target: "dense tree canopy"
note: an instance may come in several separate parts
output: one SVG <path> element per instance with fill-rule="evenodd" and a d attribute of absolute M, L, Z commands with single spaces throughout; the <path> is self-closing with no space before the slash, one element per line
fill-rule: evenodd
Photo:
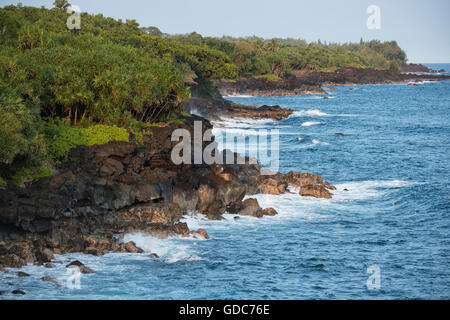
<path fill-rule="evenodd" d="M 240 38 L 225 37 L 219 38 L 203 37 L 197 33 L 182 35 L 173 35 L 161 34 L 162 37 L 184 44 L 206 45 L 211 48 L 221 51 L 228 55 L 237 67 L 240 76 L 247 76 L 269 74 L 280 76 L 297 71 L 332 71 L 339 68 L 350 66 L 365 68 L 387 69 L 398 71 L 395 67 L 406 61 L 406 55 L 395 41 L 387 42 L 382 42 L 375 40 L 368 42 L 337 44 L 331 43 L 327 44 L 320 41 L 308 44 L 305 40 L 288 38 L 289 39 L 264 39 L 256 37 Z"/>
<path fill-rule="evenodd" d="M 118 21 L 98 15 L 81 14 L 81 30 L 69 30 L 65 24 L 69 15 L 64 9 L 68 6 L 67 1 L 54 1 L 55 9 L 14 6 L 0 8 L 0 101 L 1 119 L 0 140 L 2 147 L 0 154 L 0 164 L 4 167 L 25 158 L 35 163 L 48 158 L 44 155 L 53 148 L 55 139 L 44 132 L 48 119 L 63 118 L 70 126 L 87 127 L 100 124 L 130 128 L 140 122 L 149 123 L 165 120 L 182 111 L 182 102 L 189 97 L 189 90 L 185 84 L 187 74 L 192 79 L 228 78 L 237 76 L 237 69 L 226 54 L 205 45 L 198 46 L 180 43 L 159 37 L 156 29 L 149 33 L 142 31 L 134 20 Z M 49 154 L 58 154 L 54 151 Z"/>

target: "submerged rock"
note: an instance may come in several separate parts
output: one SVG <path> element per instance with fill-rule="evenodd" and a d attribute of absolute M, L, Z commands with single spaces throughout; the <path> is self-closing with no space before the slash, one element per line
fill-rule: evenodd
<path fill-rule="evenodd" d="M 24 291 L 20 290 L 14 290 L 13 289 L 12 294 L 19 295 L 25 295 L 26 293 Z"/>
<path fill-rule="evenodd" d="M 273 208 L 265 208 L 267 209 L 263 209 L 263 214 L 269 216 L 274 216 L 278 214 L 278 212 Z"/>
<path fill-rule="evenodd" d="M 156 253 L 152 253 L 148 256 L 153 259 L 159 258 L 159 257 Z"/>
<path fill-rule="evenodd" d="M 45 282 L 50 282 L 56 284 L 58 284 L 58 282 L 53 278 L 49 276 L 44 276 L 40 279 Z"/>
<path fill-rule="evenodd" d="M 200 235 L 201 236 L 205 239 L 209 239 L 209 236 L 205 229 L 200 228 L 200 230 L 199 228 L 196 232 L 195 230 L 195 233 Z"/>
<path fill-rule="evenodd" d="M 78 268 L 81 273 L 86 274 L 90 274 L 95 273 L 93 270 L 86 266 L 81 262 L 77 260 L 73 261 L 67 265 L 66 264 L 66 268 Z"/>
<path fill-rule="evenodd" d="M 17 275 L 19 277 L 29 277 L 30 275 L 30 274 L 23 272 L 18 272 Z"/>

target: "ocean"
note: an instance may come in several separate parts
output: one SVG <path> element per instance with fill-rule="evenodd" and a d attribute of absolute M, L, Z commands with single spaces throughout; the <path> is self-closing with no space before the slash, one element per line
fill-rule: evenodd
<path fill-rule="evenodd" d="M 29 265 L 19 269 L 32 275 L 19 279 L 11 268 L 9 273 L 0 273 L 0 291 L 6 291 L 0 299 L 450 299 L 450 81 L 420 83 L 417 87 L 405 84 L 336 86 L 323 100 L 323 95 L 309 95 L 274 97 L 234 97 L 228 99 L 241 104 L 278 105 L 295 110 L 294 114 L 282 121 L 256 121 L 248 119 L 224 121 L 225 128 L 216 128 L 215 133 L 219 136 L 229 130 L 243 134 L 252 129 L 279 129 L 279 168 L 281 172 L 298 171 L 318 174 L 337 187 L 332 200 L 301 197 L 297 194 L 251 196 L 257 199 L 262 207 L 274 207 L 280 214 L 260 219 L 226 214 L 224 221 L 208 221 L 201 214 L 191 213 L 184 218 L 190 228 L 206 228 L 211 240 L 170 238 L 163 240 L 139 234 L 126 235 L 126 240 L 133 240 L 148 253 L 155 252 L 161 259 L 150 259 L 147 254 L 124 254 L 112 253 L 102 257 L 80 254 L 60 255 L 55 258 L 63 263 L 52 269 Z M 69 277 L 65 264 L 76 258 L 95 270 L 95 274 L 81 275 L 79 288 L 71 288 L 65 285 Z M 39 280 L 44 275 L 52 276 L 64 285 L 57 285 Z M 9 293 L 13 289 L 26 290 L 26 296 L 15 296 Z M 450 64 L 429 66 L 450 71 Z M 379 279 L 375 288 L 367 284 L 375 276 Z"/>

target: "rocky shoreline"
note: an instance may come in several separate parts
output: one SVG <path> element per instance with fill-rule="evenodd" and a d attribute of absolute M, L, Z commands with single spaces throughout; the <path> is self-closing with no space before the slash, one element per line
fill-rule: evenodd
<path fill-rule="evenodd" d="M 191 87 L 191 97 L 186 103 L 185 110 L 191 114 L 195 114 L 205 118 L 210 121 L 222 120 L 224 118 L 238 118 L 261 119 L 268 119 L 281 120 L 290 116 L 295 111 L 277 106 L 260 106 L 254 105 L 248 106 L 237 104 L 223 98 L 223 96 L 216 84 L 211 84 L 206 89 L 204 85 L 200 84 Z"/>
<path fill-rule="evenodd" d="M 187 224 L 180 222 L 184 214 L 195 211 L 203 214 L 209 219 L 220 220 L 225 212 L 256 217 L 271 216 L 278 214 L 273 208 L 261 208 L 256 200 L 247 197 L 259 193 L 276 195 L 296 192 L 301 196 L 321 198 L 331 198 L 334 187 L 318 175 L 297 172 L 268 174 L 257 164 L 230 151 L 224 151 L 220 157 L 232 157 L 235 164 L 240 158 L 246 164 L 222 165 L 174 165 L 171 161 L 171 152 L 176 142 L 171 141 L 171 134 L 175 129 L 184 128 L 193 134 L 194 121 L 201 121 L 203 131 L 213 128 L 210 121 L 220 120 L 224 117 L 280 120 L 288 117 L 294 111 L 276 106 L 243 106 L 223 99 L 222 94 L 239 94 L 276 95 L 280 94 L 325 93 L 323 86 L 332 85 L 390 83 L 405 81 L 448 80 L 449 76 L 409 75 L 364 69 L 346 68 L 333 73 L 312 73 L 281 81 L 275 84 L 264 79 L 229 82 L 216 82 L 218 89 L 214 87 L 207 89 L 200 84 L 191 88 L 192 96 L 187 102 L 185 109 L 193 115 L 183 117 L 181 122 L 173 122 L 151 127 L 150 132 L 143 137 L 140 145 L 130 142 L 116 142 L 90 147 L 78 147 L 71 150 L 67 162 L 54 170 L 53 176 L 30 183 L 23 188 L 8 182 L 0 187 L 0 271 L 9 272 L 5 268 L 19 268 L 30 263 L 51 267 L 56 254 L 80 252 L 98 256 L 111 252 L 144 253 L 134 242 L 124 242 L 124 234 L 138 232 L 164 238 L 175 236 L 209 239 L 206 229 L 189 230 Z M 95 272 L 77 260 L 66 267 L 76 266 L 87 272 Z M 151 253 L 148 258 L 157 258 L 157 254 Z M 44 277 L 43 281 L 54 281 Z"/>
<path fill-rule="evenodd" d="M 312 94 L 327 94 L 327 91 L 322 87 L 327 86 L 373 84 L 384 84 L 403 83 L 425 81 L 435 81 L 450 80 L 450 76 L 446 75 L 425 74 L 403 73 L 396 74 L 386 70 L 362 69 L 360 68 L 349 67 L 339 69 L 334 72 L 309 72 L 297 73 L 289 78 L 273 81 L 263 78 L 242 78 L 235 81 L 216 81 L 215 83 L 221 95 L 226 96 L 246 95 L 257 96 L 272 96 L 289 95 Z"/>
<path fill-rule="evenodd" d="M 90 147 L 78 147 L 71 150 L 68 162 L 57 169 L 53 176 L 36 181 L 22 188 L 10 183 L 0 189 L 0 267 L 20 267 L 30 263 L 45 265 L 53 261 L 55 254 L 80 252 L 100 256 L 110 252 L 144 252 L 132 242 L 124 243 L 123 238 L 126 233 L 140 232 L 162 238 L 172 236 L 208 238 L 207 230 L 189 230 L 188 226 L 180 221 L 184 213 L 196 211 L 211 219 L 220 220 L 225 212 L 258 217 L 277 214 L 273 208 L 261 208 L 255 199 L 243 200 L 245 196 L 261 193 L 276 194 L 291 192 L 290 186 L 300 187 L 299 195 L 304 196 L 331 198 L 333 187 L 319 176 L 306 173 L 296 173 L 265 175 L 258 164 L 250 164 L 248 157 L 243 165 L 173 165 L 170 158 L 171 151 L 176 142 L 171 142 L 171 134 L 177 127 L 193 131 L 193 121 L 203 121 L 203 131 L 212 127 L 208 120 L 195 116 L 185 118 L 184 124 L 173 123 L 158 127 L 152 127 L 151 132 L 143 138 L 142 146 L 127 142 L 116 142 Z M 231 152 L 223 152 L 223 157 L 233 157 L 235 161 L 241 156 Z"/>

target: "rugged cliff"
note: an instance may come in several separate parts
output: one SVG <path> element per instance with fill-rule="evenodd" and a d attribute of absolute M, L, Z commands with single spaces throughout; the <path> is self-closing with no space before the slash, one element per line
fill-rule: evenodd
<path fill-rule="evenodd" d="M 194 121 L 202 121 L 203 131 L 211 127 L 210 121 L 194 116 L 184 118 L 184 124 L 174 123 L 152 128 L 151 132 L 143 138 L 142 146 L 126 142 L 116 142 L 90 147 L 79 147 L 71 150 L 67 163 L 58 168 L 52 177 L 42 179 L 28 185 L 24 188 L 9 184 L 0 188 L 0 267 L 19 267 L 27 263 L 43 263 L 51 261 L 54 253 L 82 252 L 101 256 L 108 252 L 143 252 L 132 243 L 122 243 L 123 235 L 128 232 L 141 232 L 161 237 L 176 235 L 208 238 L 206 230 L 189 230 L 186 224 L 180 222 L 181 215 L 190 211 L 199 211 L 211 219 L 221 219 L 223 213 L 227 212 L 258 217 L 277 214 L 272 208 L 260 208 L 256 200 L 252 199 L 243 200 L 244 196 L 259 193 L 279 194 L 289 191 L 289 185 L 300 186 L 300 195 L 330 198 L 333 187 L 322 180 L 320 176 L 303 173 L 264 175 L 259 165 L 249 163 L 249 159 L 244 159 L 245 164 L 221 165 L 174 165 L 171 160 L 171 151 L 177 141 L 171 141 L 172 132 L 179 127 L 193 133 Z M 240 155 L 230 152 L 224 152 L 221 156 L 230 157 L 236 162 Z"/>

